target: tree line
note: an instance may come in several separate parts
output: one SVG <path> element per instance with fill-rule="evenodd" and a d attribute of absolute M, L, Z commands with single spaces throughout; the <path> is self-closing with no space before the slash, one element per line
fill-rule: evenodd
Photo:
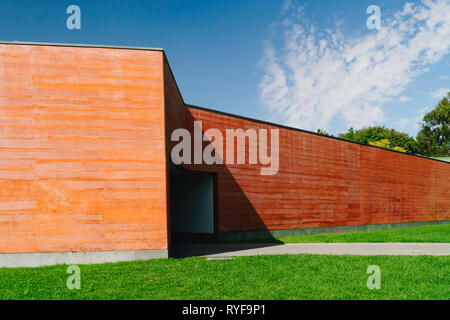
<path fill-rule="evenodd" d="M 413 154 L 417 154 L 430 157 L 450 157 L 450 91 L 447 96 L 442 99 L 433 110 L 425 114 L 420 124 L 421 128 L 415 139 L 407 134 L 399 131 L 381 126 L 366 127 L 358 130 L 351 128 L 346 132 L 338 135 L 339 138 L 365 144 L 373 145 L 385 148 Z M 323 135 L 332 136 L 322 129 L 318 129 L 316 132 Z"/>

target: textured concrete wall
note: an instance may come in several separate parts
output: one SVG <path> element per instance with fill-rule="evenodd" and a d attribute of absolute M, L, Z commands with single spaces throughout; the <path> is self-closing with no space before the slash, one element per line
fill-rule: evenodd
<path fill-rule="evenodd" d="M 424 221 L 450 220 L 450 165 L 445 163 L 316 135 L 302 131 L 280 128 L 280 148 L 279 173 L 273 176 L 260 176 L 260 165 L 191 165 L 190 169 L 218 172 L 218 223 L 220 232 L 229 232 L 259 230 L 277 230 L 303 228 Z M 204 131 L 210 128 L 219 128 L 225 138 L 225 129 L 241 128 L 245 129 L 273 129 L 278 127 L 189 106 L 186 113 L 186 125 L 192 129 L 192 120 L 202 121 Z"/>
<path fill-rule="evenodd" d="M 169 169 L 170 153 L 173 146 L 177 143 L 171 141 L 171 135 L 173 131 L 179 128 L 185 128 L 185 105 L 182 96 L 178 89 L 177 84 L 167 59 L 164 56 L 164 96 L 165 114 L 166 140 L 166 157 L 167 161 L 166 165 L 167 175 L 167 187 L 168 203 L 167 201 L 168 212 L 170 212 L 170 173 Z M 170 232 L 171 228 L 170 213 L 167 222 L 167 226 L 169 237 L 169 247 L 171 244 Z"/>
<path fill-rule="evenodd" d="M 163 52 L 159 51 L 1 44 L 0 49 L 0 253 L 129 250 L 168 249 L 167 218 L 163 64 Z"/>
<path fill-rule="evenodd" d="M 170 134 L 176 128 L 192 128 L 193 120 L 202 121 L 204 130 L 211 128 L 221 129 L 224 135 L 227 128 L 256 129 L 279 128 L 271 125 L 192 107 L 186 108 L 162 51 L 77 47 L 21 45 L 0 44 L 0 253 L 95 251 L 102 255 L 104 251 L 163 250 L 169 247 L 168 220 L 168 158 L 171 147 Z M 260 165 L 192 165 L 185 168 L 218 173 L 217 194 L 218 232 L 261 230 L 281 230 L 302 228 L 444 220 L 450 220 L 450 168 L 449 164 L 328 138 L 290 129 L 280 128 L 280 169 L 276 176 L 260 176 Z"/>

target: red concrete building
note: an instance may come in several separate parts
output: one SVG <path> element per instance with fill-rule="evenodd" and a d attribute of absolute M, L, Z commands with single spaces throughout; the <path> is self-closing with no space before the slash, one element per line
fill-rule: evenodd
<path fill-rule="evenodd" d="M 310 132 L 228 114 L 185 104 L 177 86 L 163 51 L 158 49 L 24 43 L 0 43 L 0 266 L 28 266 L 62 263 L 87 263 L 167 257 L 172 244 L 171 235 L 178 233 L 203 233 L 235 239 L 299 233 L 329 232 L 448 223 L 450 219 L 450 163 L 318 135 Z M 245 150 L 233 147 L 236 157 L 245 156 L 245 163 L 232 163 L 222 154 L 224 164 L 175 164 L 170 153 L 177 142 L 171 140 L 174 130 L 182 128 L 194 135 L 194 121 L 202 124 L 202 132 L 214 129 L 225 137 L 230 129 L 278 131 L 279 156 L 276 174 L 262 176 L 261 168 L 268 167 L 259 161 L 251 163 L 251 142 L 248 138 Z M 202 148 L 213 142 L 204 137 Z"/>

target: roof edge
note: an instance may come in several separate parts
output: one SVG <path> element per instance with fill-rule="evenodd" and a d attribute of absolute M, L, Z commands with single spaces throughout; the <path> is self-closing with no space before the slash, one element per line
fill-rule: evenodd
<path fill-rule="evenodd" d="M 11 41 L 0 41 L 0 44 L 13 45 L 21 45 L 44 46 L 67 47 L 77 47 L 94 48 L 117 49 L 137 50 L 156 51 L 160 51 L 164 52 L 163 48 L 142 47 L 130 46 L 118 46 L 110 45 L 88 44 L 65 43 L 55 43 L 37 42 L 33 42 Z"/>

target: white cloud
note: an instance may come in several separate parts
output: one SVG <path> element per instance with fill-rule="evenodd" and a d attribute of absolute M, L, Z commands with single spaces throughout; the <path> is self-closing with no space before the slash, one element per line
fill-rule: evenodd
<path fill-rule="evenodd" d="M 439 80 L 446 80 L 450 78 L 447 76 L 441 76 L 440 75 Z"/>
<path fill-rule="evenodd" d="M 440 61 L 450 50 L 450 0 L 423 0 L 422 4 L 406 3 L 402 10 L 394 14 L 391 18 L 383 16 L 382 28 L 376 31 L 367 31 L 366 35 L 358 37 L 343 36 L 339 30 L 319 30 L 304 19 L 300 20 L 295 18 L 297 12 L 295 4 L 291 3 L 285 13 L 291 23 L 277 25 L 285 43 L 281 49 L 276 50 L 271 39 L 265 43 L 264 57 L 262 63 L 265 73 L 260 83 L 260 98 L 262 103 L 285 124 L 312 130 L 319 128 L 327 129 L 334 116 L 341 115 L 347 125 L 357 128 L 382 122 L 387 119 L 381 108 L 383 104 L 397 97 L 416 76 L 426 71 L 433 64 Z"/>
<path fill-rule="evenodd" d="M 408 97 L 404 96 L 400 96 L 398 100 L 401 102 L 406 103 L 404 102 L 409 102 L 411 99 Z"/>
<path fill-rule="evenodd" d="M 435 90 L 430 93 L 432 97 L 439 100 L 447 96 L 447 93 L 450 92 L 450 88 L 441 88 L 436 90 Z"/>
<path fill-rule="evenodd" d="M 281 13 L 281 14 L 285 14 L 290 8 L 292 4 L 292 0 L 284 0 L 282 4 Z"/>
<path fill-rule="evenodd" d="M 398 127 L 398 130 L 403 131 L 407 129 L 409 127 L 413 127 L 416 129 L 420 129 L 420 123 L 425 115 L 430 110 L 429 106 L 424 108 L 420 109 L 416 116 L 403 118 L 397 121 L 396 123 L 396 127 Z"/>

